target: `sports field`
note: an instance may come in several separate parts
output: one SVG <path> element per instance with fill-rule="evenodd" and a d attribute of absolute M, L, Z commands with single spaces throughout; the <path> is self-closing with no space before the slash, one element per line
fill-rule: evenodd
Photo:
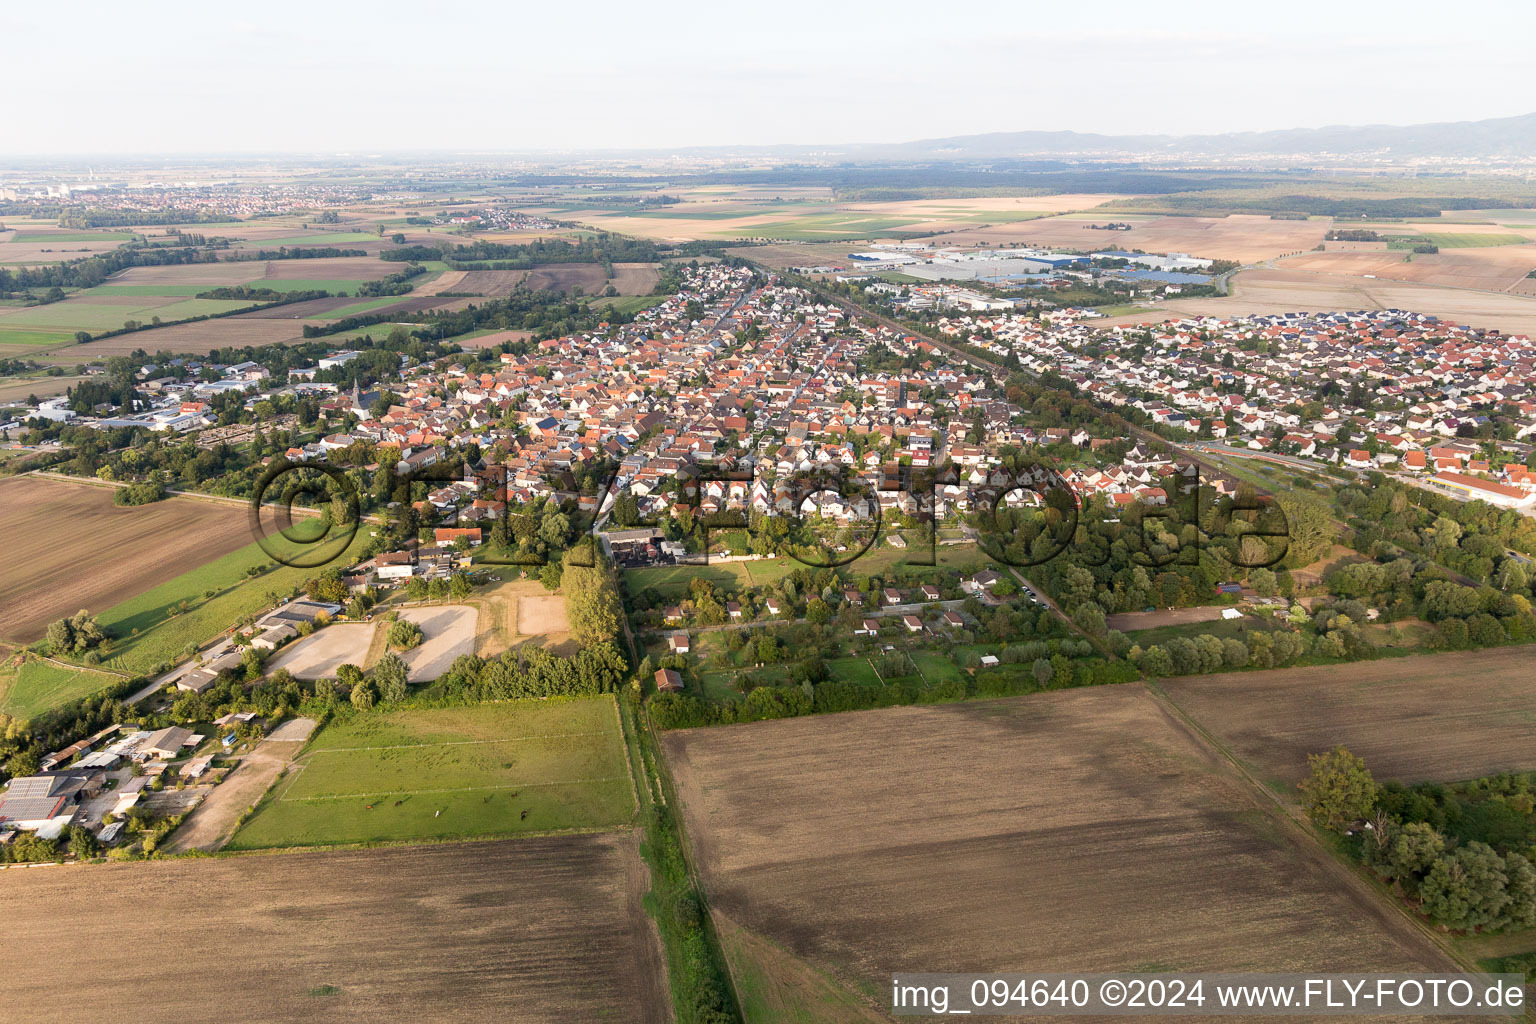
<path fill-rule="evenodd" d="M 225 849 L 241 849 L 381 843 L 612 828 L 629 822 L 637 807 L 613 697 L 586 699 L 510 702 L 469 707 L 356 714 L 324 727 Z"/>

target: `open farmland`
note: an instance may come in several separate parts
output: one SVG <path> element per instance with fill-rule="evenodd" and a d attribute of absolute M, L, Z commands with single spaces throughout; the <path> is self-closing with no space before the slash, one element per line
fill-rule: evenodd
<path fill-rule="evenodd" d="M 40 638 L 48 622 L 87 607 L 93 614 L 251 542 L 246 512 L 238 506 L 174 497 L 144 507 L 113 506 L 111 488 L 27 475 L 0 481 L 0 500 L 6 511 L 0 518 L 0 546 L 8 555 L 0 572 L 0 638 L 25 643 Z"/>
<path fill-rule="evenodd" d="M 579 286 L 589 296 L 600 295 L 610 284 L 622 295 L 646 295 L 654 288 L 658 278 L 657 266 L 650 264 L 614 264 L 612 280 L 606 277 L 603 267 L 597 264 L 570 263 L 539 266 L 528 272 L 521 282 L 522 287 L 532 291 L 551 290 L 569 293 Z M 474 290 L 462 287 L 457 290 Z"/>
<path fill-rule="evenodd" d="M 1536 265 L 1536 245 L 1523 244 L 1430 254 L 1411 254 L 1401 250 L 1307 253 L 1286 259 L 1283 265 L 1286 269 L 1360 277 L 1368 275 L 1402 281 L 1490 291 L 1509 291 L 1514 289 Z"/>
<path fill-rule="evenodd" d="M 1238 273 L 1231 280 L 1231 295 L 1161 300 L 1160 307 L 1166 314 L 1158 319 L 1199 314 L 1222 316 L 1283 313 L 1304 310 L 1348 310 L 1398 308 L 1432 315 L 1478 327 L 1499 329 L 1507 333 L 1536 334 L 1536 298 L 1513 294 L 1501 294 L 1387 280 L 1293 270 L 1252 269 Z"/>
<path fill-rule="evenodd" d="M 1084 215 L 1061 216 L 1019 223 L 956 231 L 923 239 L 936 245 L 996 245 L 1013 242 L 1044 247 L 1061 247 L 1088 251 L 1098 249 L 1137 249 L 1153 253 L 1180 252 L 1203 258 L 1234 260 L 1247 263 L 1312 249 L 1321 242 L 1332 221 L 1325 218 L 1304 221 L 1276 220 L 1260 215 L 1233 215 L 1225 217 L 1139 216 L 1111 208 Z M 1112 222 L 1133 224 L 1132 230 L 1093 230 L 1090 225 Z"/>
<path fill-rule="evenodd" d="M 438 294 L 445 291 L 474 294 L 489 297 L 505 297 L 521 284 L 530 272 L 526 270 L 473 270 L 469 271 L 450 271 L 438 280 L 444 283 L 433 282 L 420 290 L 423 295 Z"/>
<path fill-rule="evenodd" d="M 1514 770 L 1536 770 L 1536 671 L 1532 670 L 1533 648 L 1514 646 L 1477 651 L 1441 653 L 1340 665 L 1178 678 L 1162 684 L 1171 698 L 1277 789 L 1288 794 L 1307 771 L 1306 757 L 1342 743 L 1363 759 L 1379 779 L 1450 781 Z"/>
<path fill-rule="evenodd" d="M 381 712 L 333 721 L 319 733 L 231 842 L 230 849 L 373 843 L 487 836 L 616 827 L 628 823 L 635 813 L 635 797 L 613 697 L 568 700 L 524 701 L 459 708 Z"/>
<path fill-rule="evenodd" d="M 710 903 L 727 919 L 841 980 L 849 990 L 883 993 L 892 971 L 1004 971 L 1251 970 L 1379 971 L 1449 969 L 1450 960 L 1286 820 L 1137 685 L 1050 693 L 1019 699 L 819 716 L 670 733 L 663 738 Z"/>
<path fill-rule="evenodd" d="M 658 1024 L 668 1019 L 665 971 L 655 930 L 640 905 L 648 876 L 632 835 L 569 836 L 385 850 L 114 864 L 83 869 L 5 871 L 7 924 L 34 933 L 63 930 L 94 950 L 89 975 L 70 981 L 68 1018 L 110 1020 L 125 1006 L 156 1007 L 156 1013 L 179 1021 L 249 1024 L 406 1020 L 629 1021 Z M 7 1015 L 18 1021 L 59 1018 L 60 979 L 58 953 L 42 942 L 19 944 L 6 959 Z M 160 922 L 123 942 L 124 921 L 152 906 Z"/>

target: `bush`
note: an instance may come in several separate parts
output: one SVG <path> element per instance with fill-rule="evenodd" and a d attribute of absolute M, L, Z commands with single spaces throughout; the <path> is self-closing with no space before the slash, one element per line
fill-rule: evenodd
<path fill-rule="evenodd" d="M 400 649 L 411 649 L 420 645 L 424 640 L 424 634 L 420 626 L 411 621 L 402 619 L 397 621 L 390 627 L 388 635 L 388 643 Z"/>

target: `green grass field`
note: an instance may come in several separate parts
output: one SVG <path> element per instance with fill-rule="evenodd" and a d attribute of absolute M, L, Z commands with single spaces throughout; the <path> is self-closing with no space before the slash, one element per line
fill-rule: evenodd
<path fill-rule="evenodd" d="M 1487 247 L 1525 244 L 1530 240 L 1521 235 L 1496 233 L 1458 232 L 1433 232 L 1424 235 L 1428 242 L 1442 249 Z M 1393 248 L 1410 247 L 1415 243 L 1409 241 L 1399 242 L 1391 239 Z"/>
<path fill-rule="evenodd" d="M 106 284 L 81 291 L 77 294 L 88 296 L 158 297 L 163 296 L 180 296 L 193 297 L 216 286 L 191 284 L 187 285 L 120 285 Z"/>
<path fill-rule="evenodd" d="M 285 246 L 310 245 L 334 245 L 346 243 L 378 240 L 378 236 L 370 232 L 334 232 L 328 233 L 297 235 L 273 239 L 245 240 L 241 243 L 246 246 L 261 249 L 273 249 Z"/>
<path fill-rule="evenodd" d="M 458 708 L 358 714 L 324 727 L 231 841 L 227 850 L 449 839 L 616 827 L 631 821 L 636 805 L 614 697 L 513 702 Z"/>
<path fill-rule="evenodd" d="M 949 656 L 942 653 L 931 651 L 909 651 L 909 656 L 918 667 L 924 679 L 930 684 L 962 678 L 962 672 Z"/>
<path fill-rule="evenodd" d="M 155 316 L 168 323 L 193 316 L 214 314 L 253 305 L 248 301 L 185 299 L 164 305 L 147 305 L 143 303 L 103 304 L 63 301 L 42 306 L 30 307 L 8 315 L 0 322 L 7 326 L 101 331 L 121 328 L 128 319 L 148 323 Z"/>
<path fill-rule="evenodd" d="M 36 232 L 18 232 L 11 240 L 17 243 L 46 243 L 51 242 L 128 241 L 135 236 L 130 232 L 114 232 L 38 231 Z"/>
<path fill-rule="evenodd" d="M 591 304 L 594 308 L 603 307 L 612 310 L 617 314 L 632 315 L 656 305 L 665 300 L 668 296 L 617 296 L 594 299 Z"/>
<path fill-rule="evenodd" d="M 73 341 L 73 334 L 55 331 L 39 330 L 13 329 L 0 327 L 0 345 L 35 345 L 39 346 L 52 345 Z"/>
<path fill-rule="evenodd" d="M 369 299 L 356 303 L 325 313 L 320 319 L 335 320 L 367 312 L 374 309 L 400 302 L 405 296 L 391 296 Z"/>
<path fill-rule="evenodd" d="M 0 713 L 23 719 L 30 719 L 70 701 L 98 692 L 117 681 L 118 677 L 90 670 L 66 668 L 48 662 L 29 661 L 17 670 L 0 672 Z"/>
<path fill-rule="evenodd" d="M 245 575 L 252 566 L 271 564 L 273 559 L 255 542 L 170 580 L 106 610 L 97 620 L 121 639 L 104 666 L 130 674 L 149 674 L 161 663 L 178 661 L 189 645 L 201 645 L 242 618 L 261 611 L 271 604 L 268 593 L 286 594 L 292 586 L 301 585 L 327 567 L 303 568 L 280 566 L 254 578 Z M 368 527 L 361 528 L 344 553 L 329 564 L 344 568 L 356 559 L 369 537 Z M 186 612 L 171 615 L 183 599 L 192 605 Z M 209 590 L 218 591 L 213 598 L 202 597 Z"/>
<path fill-rule="evenodd" d="M 826 664 L 829 675 L 836 680 L 874 686 L 880 685 L 880 678 L 868 659 L 863 657 L 845 657 L 828 660 Z"/>
<path fill-rule="evenodd" d="M 674 565 L 625 570 L 624 576 L 630 594 L 638 594 L 644 591 L 653 592 L 667 600 L 678 600 L 689 595 L 689 582 L 696 578 L 708 579 L 718 587 L 740 588 L 749 585 L 749 579 L 742 561 L 704 565 Z"/>

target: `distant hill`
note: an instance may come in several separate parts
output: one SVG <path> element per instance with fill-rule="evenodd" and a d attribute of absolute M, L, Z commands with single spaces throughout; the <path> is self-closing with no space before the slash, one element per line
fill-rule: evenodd
<path fill-rule="evenodd" d="M 1398 158 L 1536 159 L 1536 113 L 1506 118 L 1400 126 L 1386 125 L 1345 126 L 1207 135 L 1139 135 L 1117 136 L 1066 131 L 1058 132 L 1028 131 L 994 133 L 927 140 L 883 146 L 849 147 L 863 155 L 910 159 L 925 158 L 989 159 L 1019 157 L 1076 156 L 1103 157 L 1136 154 L 1158 154 L 1235 158 L 1259 156 L 1368 156 Z"/>

